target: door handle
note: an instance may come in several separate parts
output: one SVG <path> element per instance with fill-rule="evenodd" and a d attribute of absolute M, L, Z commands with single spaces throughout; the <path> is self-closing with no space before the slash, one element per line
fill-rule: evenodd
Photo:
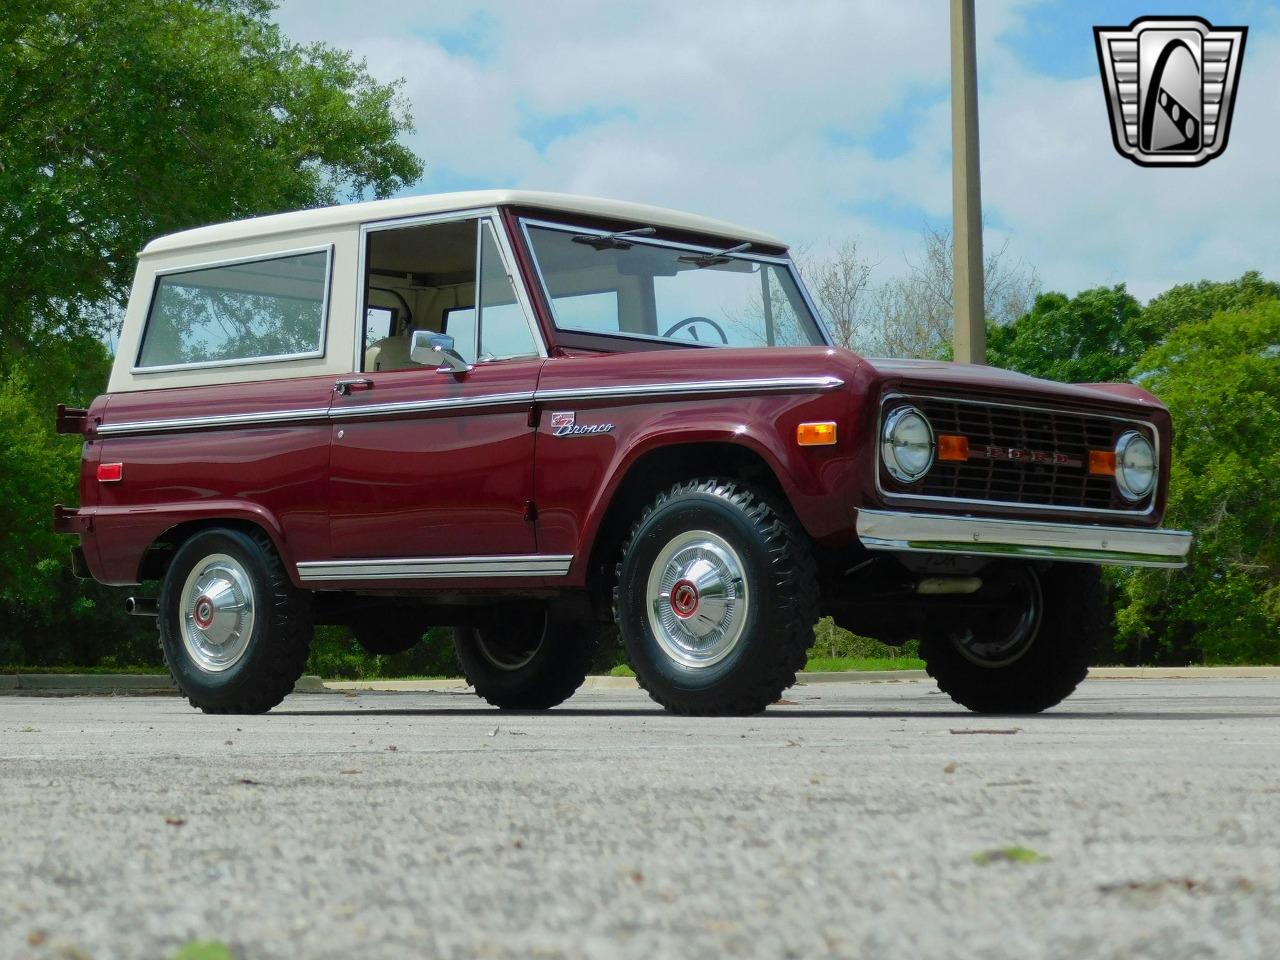
<path fill-rule="evenodd" d="M 367 378 L 356 378 L 358 379 L 340 380 L 336 382 L 333 389 L 336 394 L 344 396 L 351 394 L 352 392 L 370 390 L 374 388 L 374 380 Z"/>

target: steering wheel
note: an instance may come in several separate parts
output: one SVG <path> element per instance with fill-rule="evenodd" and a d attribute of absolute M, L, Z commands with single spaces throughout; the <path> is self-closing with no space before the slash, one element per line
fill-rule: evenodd
<path fill-rule="evenodd" d="M 697 334 L 695 325 L 701 323 L 710 326 L 718 336 L 722 344 L 728 345 L 728 340 L 726 332 L 716 321 L 704 316 L 690 316 L 677 322 L 661 335 L 666 338 L 670 338 L 678 331 L 686 327 L 691 327 L 690 339 L 701 342 Z"/>

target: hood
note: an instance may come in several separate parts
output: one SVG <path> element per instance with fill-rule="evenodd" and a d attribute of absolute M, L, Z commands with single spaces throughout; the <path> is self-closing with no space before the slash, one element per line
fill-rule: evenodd
<path fill-rule="evenodd" d="M 939 389 L 950 392 L 1016 397 L 1020 399 L 1051 398 L 1072 402 L 1111 406 L 1121 405 L 1148 410 L 1164 410 L 1163 406 L 1155 396 L 1131 383 L 1067 384 L 1041 379 L 999 368 L 980 365 L 939 361 L 862 358 L 885 382 L 899 382 L 910 387 Z"/>

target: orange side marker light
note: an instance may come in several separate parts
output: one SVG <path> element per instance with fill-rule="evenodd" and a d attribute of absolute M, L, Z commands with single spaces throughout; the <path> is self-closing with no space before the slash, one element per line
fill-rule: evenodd
<path fill-rule="evenodd" d="M 1095 475 L 1115 476 L 1116 467 L 1116 453 L 1112 450 L 1089 450 L 1089 473 Z"/>
<path fill-rule="evenodd" d="M 796 435 L 797 444 L 801 446 L 835 445 L 837 437 L 837 426 L 835 422 L 814 422 L 802 423 L 797 426 Z"/>
<path fill-rule="evenodd" d="M 967 437 L 959 435 L 944 435 L 937 435 L 936 441 L 937 445 L 937 459 L 941 461 L 956 462 L 966 462 L 969 458 L 969 443 Z"/>

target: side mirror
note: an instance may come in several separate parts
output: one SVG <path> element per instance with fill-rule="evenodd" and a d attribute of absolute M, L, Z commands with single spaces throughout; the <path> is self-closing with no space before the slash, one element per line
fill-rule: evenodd
<path fill-rule="evenodd" d="M 426 365 L 438 362 L 437 372 L 459 374 L 469 372 L 473 367 L 456 351 L 454 338 L 445 334 L 422 330 L 417 330 L 412 333 L 410 359 L 415 363 Z"/>

